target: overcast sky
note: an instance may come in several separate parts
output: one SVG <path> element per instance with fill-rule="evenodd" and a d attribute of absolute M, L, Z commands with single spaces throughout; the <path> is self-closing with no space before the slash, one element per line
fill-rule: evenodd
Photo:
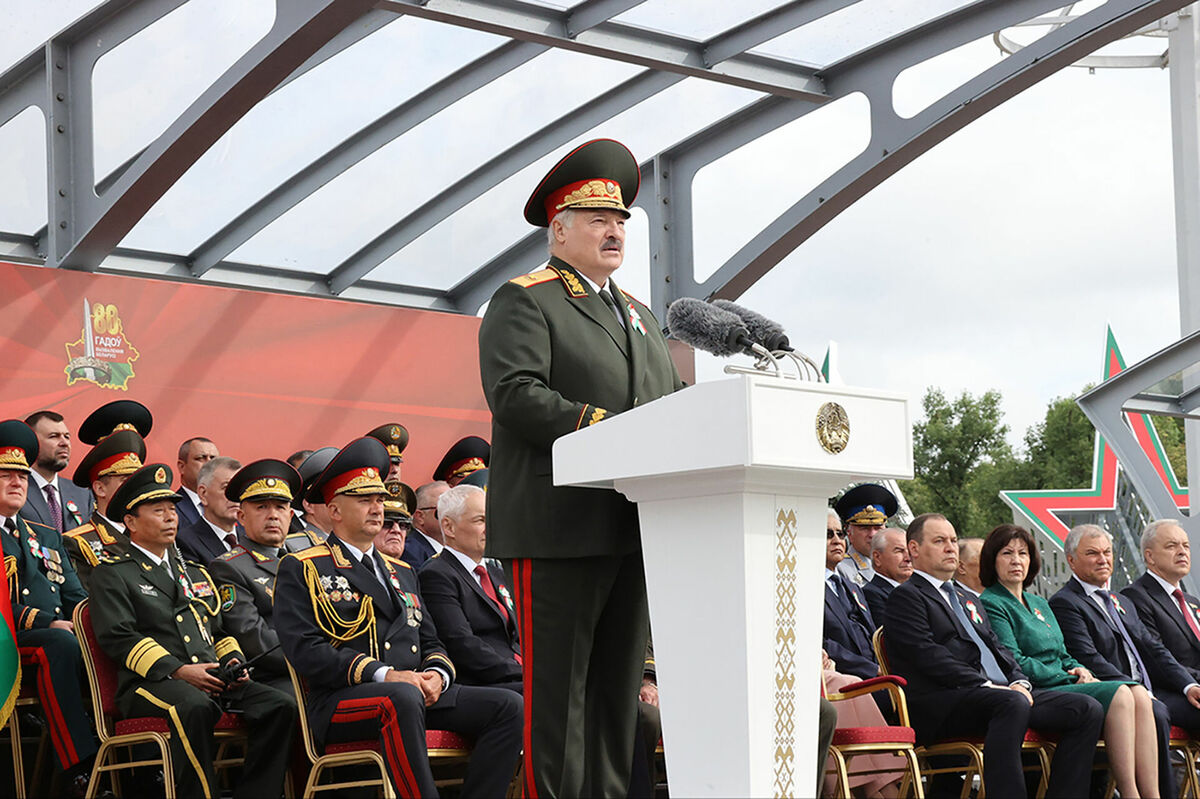
<path fill-rule="evenodd" d="M 916 404 L 930 384 L 950 392 L 1000 390 L 1014 441 L 1042 417 L 1046 404 L 1100 378 L 1105 326 L 1111 324 L 1128 363 L 1132 364 L 1179 338 L 1168 83 L 1167 71 L 1067 69 L 976 121 L 878 187 L 794 252 L 739 301 L 783 322 L 794 344 L 820 360 L 830 339 L 839 342 L 842 375 L 848 383 L 907 392 Z M 244 207 L 327 148 L 425 86 L 501 42 L 488 35 L 406 19 L 398 21 L 267 99 L 204 156 L 131 233 L 124 245 L 187 253 Z M 407 134 L 314 195 L 234 253 L 233 259 L 326 271 L 447 184 L 534 130 L 637 72 L 637 68 L 551 51 Z M 274 4 L 265 0 L 194 0 L 100 62 L 95 73 L 98 165 L 109 170 L 149 141 L 270 26 Z M 864 147 L 868 137 L 865 101 L 851 96 L 747 146 L 701 172 L 696 181 L 696 273 L 705 277 L 774 217 Z M 448 286 L 527 231 L 518 214 L 528 192 L 568 144 L 518 173 L 386 262 L 371 278 Z M 590 132 L 626 140 L 640 160 L 756 98 L 754 93 L 689 79 Z M 956 5 L 952 0 L 865 0 L 842 13 L 763 46 L 765 51 L 820 65 Z M 44 134 L 39 112 L 28 111 L 0 130 L 0 230 L 31 233 L 45 222 Z M 0 5 L 0 69 L 5 68 L 94 4 L 83 0 L 11 0 Z M 908 115 L 1002 57 L 989 38 L 960 49 L 900 77 L 895 104 Z M 650 0 L 621 19 L 697 37 L 710 36 L 773 3 Z M 644 216 L 631 221 L 629 255 L 620 283 L 639 295 L 647 292 Z M 1166 40 L 1144 40 L 1124 48 L 1160 53 Z M 719 375 L 719 365 L 703 362 L 701 376 Z"/>

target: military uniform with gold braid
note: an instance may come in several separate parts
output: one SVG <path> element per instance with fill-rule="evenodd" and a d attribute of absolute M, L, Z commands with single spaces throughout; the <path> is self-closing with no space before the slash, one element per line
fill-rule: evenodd
<path fill-rule="evenodd" d="M 107 509 L 98 503 L 89 522 L 66 532 L 64 539 L 73 564 L 85 589 L 89 588 L 90 574 L 103 557 L 118 557 L 129 553 L 129 540 L 123 530 L 115 525 L 113 520 L 105 516 Z M 73 477 L 73 484 L 89 489 L 95 481 L 109 475 L 128 476 L 142 467 L 146 454 L 146 446 L 139 431 L 122 428 L 105 435 L 92 449 L 78 466 Z"/>
<path fill-rule="evenodd" d="M 69 621 L 76 605 L 86 597 L 64 548 L 60 534 L 52 527 L 25 520 L 15 514 L 6 521 L 2 516 L 4 562 L 16 631 L 16 640 L 26 667 L 34 663 L 38 672 L 37 688 L 57 762 L 64 771 L 90 759 L 97 749 L 91 724 L 84 710 L 81 656 L 77 639 L 70 630 L 50 627 L 55 621 Z M 0 469 L 28 473 L 40 450 L 36 433 L 24 421 L 0 421 Z"/>
<path fill-rule="evenodd" d="M 557 438 L 682 388 L 659 324 L 648 307 L 621 291 L 610 277 L 601 295 L 575 266 L 553 256 L 545 269 L 513 279 L 495 291 L 478 332 L 482 386 L 493 416 L 487 511 L 487 554 L 504 560 L 518 608 L 520 635 L 525 654 L 525 701 L 533 723 L 525 748 L 526 790 L 540 796 L 623 795 L 628 785 L 647 613 L 637 507 L 615 491 L 553 485 L 551 447 Z M 552 168 L 527 202 L 524 218 L 535 226 L 547 227 L 555 215 L 569 209 L 577 211 L 575 225 L 587 225 L 595 208 L 627 215 L 641 182 L 636 159 L 620 142 L 602 139 L 579 146 Z"/>
<path fill-rule="evenodd" d="M 243 652 L 250 658 L 256 658 L 254 678 L 291 695 L 293 691 L 282 648 L 273 649 L 280 643 L 273 624 L 273 596 L 280 557 L 286 550 L 254 541 L 247 532 L 242 532 L 237 546 L 213 560 L 208 567 L 218 587 L 226 629 L 236 638 Z M 301 476 L 284 461 L 268 459 L 248 464 L 232 477 L 225 491 L 228 500 L 243 503 L 255 500 L 274 499 L 290 503 L 301 487 Z"/>
<path fill-rule="evenodd" d="M 194 563 L 181 562 L 173 545 L 167 547 L 165 561 L 158 562 L 132 542 L 129 554 L 103 562 L 92 572 L 92 623 L 101 649 L 119 665 L 117 705 L 126 717 L 156 716 L 165 718 L 169 725 L 177 796 L 216 796 L 220 789 L 213 775 L 213 728 L 222 714 L 220 705 L 199 688 L 171 676 L 182 666 L 199 663 L 247 661 L 236 640 L 225 629 L 220 597 L 208 572 Z M 233 795 L 240 797 L 265 797 L 281 795 L 291 737 L 296 725 L 296 704 L 292 698 L 268 686 L 251 681 L 231 686 L 220 698 L 239 710 L 249 731 L 245 767 Z M 172 471 L 164 464 L 149 464 L 132 475 L 113 495 L 109 511 L 125 520 L 142 503 L 184 499 L 171 489 Z"/>
<path fill-rule="evenodd" d="M 337 528 L 322 545 L 282 558 L 275 587 L 274 625 L 289 661 L 305 681 L 310 723 L 315 738 L 327 744 L 379 739 L 390 778 L 400 796 L 437 796 L 426 752 L 425 729 L 447 729 L 475 740 L 462 796 L 503 796 L 515 769 L 521 744 L 521 700 L 514 692 L 454 684 L 454 669 L 423 606 L 415 573 L 401 561 L 383 555 L 371 545 L 369 554 L 355 550 L 338 537 Z M 387 451 L 378 440 L 364 436 L 343 448 L 311 487 L 310 501 L 329 502 L 341 494 L 356 497 L 387 494 L 382 478 L 389 466 Z M 386 681 L 389 670 L 441 673 L 445 686 L 437 702 L 426 709 L 422 691 L 411 683 Z"/>

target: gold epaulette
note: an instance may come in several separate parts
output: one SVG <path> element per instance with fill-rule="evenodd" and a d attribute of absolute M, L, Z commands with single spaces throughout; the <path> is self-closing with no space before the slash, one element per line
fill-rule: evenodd
<path fill-rule="evenodd" d="M 382 552 L 380 552 L 385 561 L 389 562 L 392 565 L 398 567 L 403 567 L 411 569 L 411 565 L 401 559 L 395 558 Z"/>
<path fill-rule="evenodd" d="M 35 526 L 40 527 L 47 530 L 56 531 L 54 527 L 35 521 L 31 521 L 26 519 L 25 521 L 31 528 Z"/>
<path fill-rule="evenodd" d="M 527 288 L 531 286 L 557 279 L 559 278 L 559 274 L 553 269 L 546 268 L 538 271 L 511 279 L 509 282 Z"/>
<path fill-rule="evenodd" d="M 235 546 L 227 552 L 223 553 L 217 557 L 217 560 L 228 561 L 233 559 L 247 552 L 239 546 Z"/>
<path fill-rule="evenodd" d="M 319 557 L 329 557 L 331 553 L 330 549 L 322 543 L 305 549 L 295 553 L 289 553 L 289 556 L 304 561 Z"/>
<path fill-rule="evenodd" d="M 70 530 L 62 534 L 66 537 L 75 538 L 97 530 L 93 522 L 88 522 Z"/>

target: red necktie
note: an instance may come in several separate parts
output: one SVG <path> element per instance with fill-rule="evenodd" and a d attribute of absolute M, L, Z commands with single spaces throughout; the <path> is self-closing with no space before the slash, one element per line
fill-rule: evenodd
<path fill-rule="evenodd" d="M 497 605 L 506 624 L 508 620 L 508 615 L 507 610 L 504 605 L 499 599 L 495 590 L 489 574 L 486 568 L 482 563 L 475 567 L 474 572 L 479 576 L 482 588 L 487 597 Z"/>
<path fill-rule="evenodd" d="M 1197 622 L 1191 610 L 1185 601 L 1182 589 L 1176 588 L 1172 594 L 1179 605 L 1185 619 L 1194 636 L 1200 641 L 1200 627 L 1198 627 Z"/>

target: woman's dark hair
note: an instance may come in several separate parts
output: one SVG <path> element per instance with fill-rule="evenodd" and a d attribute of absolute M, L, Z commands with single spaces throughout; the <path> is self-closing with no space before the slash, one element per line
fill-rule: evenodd
<path fill-rule="evenodd" d="M 1040 571 L 1041 561 L 1037 546 L 1031 533 L 1023 527 L 1012 524 L 1002 524 L 993 529 L 985 539 L 980 554 L 979 575 L 982 586 L 989 587 L 998 582 L 996 567 L 996 557 L 1012 540 L 1019 539 L 1025 543 L 1030 558 L 1028 571 L 1023 582 L 1024 587 L 1030 586 Z"/>

